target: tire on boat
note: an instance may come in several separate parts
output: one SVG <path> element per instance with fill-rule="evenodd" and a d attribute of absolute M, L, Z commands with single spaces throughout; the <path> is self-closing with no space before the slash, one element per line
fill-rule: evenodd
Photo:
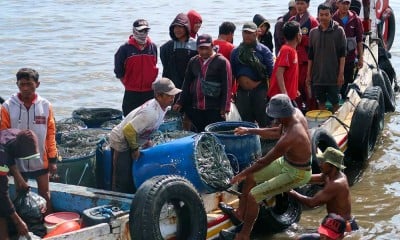
<path fill-rule="evenodd" d="M 162 209 L 168 209 L 168 213 L 174 212 L 173 217 L 176 222 L 176 239 L 185 239 L 202 240 L 206 239 L 207 231 L 207 217 L 202 200 L 195 188 L 190 182 L 181 176 L 171 175 L 162 175 L 151 178 L 143 183 L 136 193 L 131 205 L 129 220 L 131 240 L 145 240 L 149 239 L 156 240 L 162 240 L 166 238 L 160 229 L 160 225 L 161 217 Z"/>
<path fill-rule="evenodd" d="M 380 131 L 382 131 L 384 127 L 384 118 L 385 110 L 384 99 L 383 95 L 382 90 L 379 86 L 370 86 L 369 88 L 368 86 L 362 95 L 362 98 L 365 98 L 375 100 L 378 102 L 379 108 L 378 106 L 379 112 L 379 123 L 380 123 L 379 127 Z"/>
<path fill-rule="evenodd" d="M 381 38 L 385 45 L 386 50 L 389 51 L 391 48 L 394 41 L 395 33 L 395 16 L 393 11 L 391 7 L 388 7 L 390 11 L 389 16 L 378 24 L 377 27 L 378 33 L 378 37 Z M 388 31 L 385 36 L 383 34 L 385 25 L 387 25 L 387 31 Z"/>
<path fill-rule="evenodd" d="M 260 233 L 276 233 L 281 232 L 300 220 L 301 215 L 302 211 L 302 207 L 300 203 L 291 197 L 286 193 L 275 196 L 275 206 L 271 207 L 264 205 L 260 205 L 260 210 L 256 222 L 254 226 L 254 231 Z"/>
<path fill-rule="evenodd" d="M 383 95 L 384 98 L 385 112 L 393 112 L 395 109 L 395 98 L 392 86 L 389 79 L 387 75 L 384 71 L 380 70 L 373 70 L 372 77 L 373 86 L 378 86 L 381 88 Z"/>
<path fill-rule="evenodd" d="M 384 120 L 379 116 L 379 105 L 377 101 L 372 99 L 362 98 L 358 104 L 353 114 L 351 122 L 350 129 L 348 135 L 348 148 L 346 153 L 348 153 L 353 161 L 362 163 L 366 161 L 371 155 L 378 137 L 380 130 L 381 123 L 379 122 Z"/>
<path fill-rule="evenodd" d="M 320 152 L 324 152 L 328 147 L 332 147 L 336 149 L 339 149 L 338 144 L 337 144 L 335 139 L 334 138 L 328 131 L 323 128 L 316 128 L 312 133 L 311 139 L 312 149 L 312 173 L 320 173 L 321 171 L 319 166 L 319 162 L 317 156 L 318 150 L 320 150 Z"/>

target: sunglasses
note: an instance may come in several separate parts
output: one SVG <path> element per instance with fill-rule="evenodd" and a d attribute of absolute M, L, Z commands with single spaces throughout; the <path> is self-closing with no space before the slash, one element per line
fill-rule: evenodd
<path fill-rule="evenodd" d="M 141 29 L 143 30 L 138 30 L 138 32 L 143 33 L 148 33 L 150 29 Z"/>

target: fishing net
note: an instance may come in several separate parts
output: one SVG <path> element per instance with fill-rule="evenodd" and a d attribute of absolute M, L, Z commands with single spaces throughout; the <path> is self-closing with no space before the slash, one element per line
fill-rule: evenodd
<path fill-rule="evenodd" d="M 184 137 L 189 136 L 195 134 L 195 133 L 190 131 L 176 130 L 172 130 L 174 131 L 169 131 L 165 132 L 161 131 L 157 131 L 152 134 L 150 138 L 153 143 L 153 146 L 159 145 L 165 143 Z"/>
<path fill-rule="evenodd" d="M 82 120 L 88 127 L 93 128 L 100 127 L 102 123 L 103 123 L 110 120 L 122 119 L 122 111 L 116 109 L 108 108 L 80 108 L 78 109 L 73 111 L 72 116 L 74 118 Z"/>
<path fill-rule="evenodd" d="M 56 121 L 56 128 L 57 132 L 64 133 L 62 132 L 67 132 L 79 130 L 86 129 L 87 127 L 83 121 L 78 119 L 72 118 L 65 118 L 58 121 Z"/>
<path fill-rule="evenodd" d="M 197 160 L 196 164 L 201 178 L 204 183 L 216 190 L 221 191 L 225 190 L 231 187 L 230 180 L 234 175 L 234 173 L 229 160 L 225 152 L 224 147 L 218 140 L 214 135 L 207 133 L 200 134 L 196 144 L 195 159 Z"/>
<path fill-rule="evenodd" d="M 97 128 L 93 129 L 89 128 L 90 129 L 86 129 L 79 131 L 74 131 L 63 133 L 60 138 L 57 145 L 58 150 L 60 156 L 64 159 L 73 159 L 80 158 L 95 154 L 97 143 L 102 139 L 109 139 L 110 130 L 99 129 Z"/>
<path fill-rule="evenodd" d="M 105 122 L 101 124 L 100 128 L 111 130 L 120 123 L 122 122 L 122 119 L 113 119 L 115 120 L 110 120 Z"/>
<path fill-rule="evenodd" d="M 160 125 L 159 130 L 163 132 L 171 131 L 182 130 L 183 129 L 182 122 L 182 117 L 181 113 L 175 111 L 169 110 L 167 111 L 162 124 Z"/>

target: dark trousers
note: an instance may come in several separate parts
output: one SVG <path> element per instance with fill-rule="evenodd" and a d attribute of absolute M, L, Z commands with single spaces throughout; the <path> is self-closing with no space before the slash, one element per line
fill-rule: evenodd
<path fill-rule="evenodd" d="M 154 92 L 152 91 L 142 92 L 138 92 L 128 91 L 126 90 L 124 94 L 122 106 L 123 114 L 125 118 L 130 112 L 143 104 L 147 101 L 153 98 L 154 98 Z"/>
<path fill-rule="evenodd" d="M 266 112 L 267 100 L 266 94 L 267 90 L 266 86 L 260 83 L 257 87 L 251 90 L 245 90 L 240 87 L 238 89 L 235 103 L 240 114 L 242 120 L 250 122 L 257 122 L 260 127 L 267 127 L 269 123 Z"/>
<path fill-rule="evenodd" d="M 210 124 L 216 122 L 225 121 L 225 119 L 220 116 L 220 110 L 210 109 L 212 110 L 202 110 L 196 109 L 190 108 L 192 109 L 187 109 L 185 110 L 187 115 L 192 122 L 196 129 L 196 132 L 201 132 L 205 131 L 205 127 Z"/>
<path fill-rule="evenodd" d="M 115 176 L 115 187 L 114 191 L 126 193 L 134 193 L 136 190 L 133 179 L 132 170 L 133 161 L 131 157 L 130 150 L 122 152 L 118 152 L 118 157 L 115 166 L 115 172 L 114 170 Z"/>
<path fill-rule="evenodd" d="M 348 63 L 346 62 L 344 69 L 344 83 L 341 88 L 340 92 L 343 100 L 344 99 L 346 98 L 346 93 L 347 87 L 349 83 L 353 83 L 354 81 L 354 77 L 355 63 L 353 62 Z"/>

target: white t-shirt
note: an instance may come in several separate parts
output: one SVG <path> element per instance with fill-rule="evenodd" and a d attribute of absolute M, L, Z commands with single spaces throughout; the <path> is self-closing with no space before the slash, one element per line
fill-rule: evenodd
<path fill-rule="evenodd" d="M 117 151 L 122 152 L 128 150 L 129 146 L 127 141 L 123 133 L 123 129 L 127 124 L 131 124 L 133 128 L 134 128 L 138 135 L 138 142 L 139 146 L 143 145 L 147 141 L 150 139 L 150 135 L 159 128 L 163 121 L 164 117 L 166 113 L 166 110 L 163 110 L 157 100 L 153 98 L 137 108 L 132 111 L 125 117 L 123 121 L 112 129 L 110 136 L 110 143 L 111 147 Z"/>

